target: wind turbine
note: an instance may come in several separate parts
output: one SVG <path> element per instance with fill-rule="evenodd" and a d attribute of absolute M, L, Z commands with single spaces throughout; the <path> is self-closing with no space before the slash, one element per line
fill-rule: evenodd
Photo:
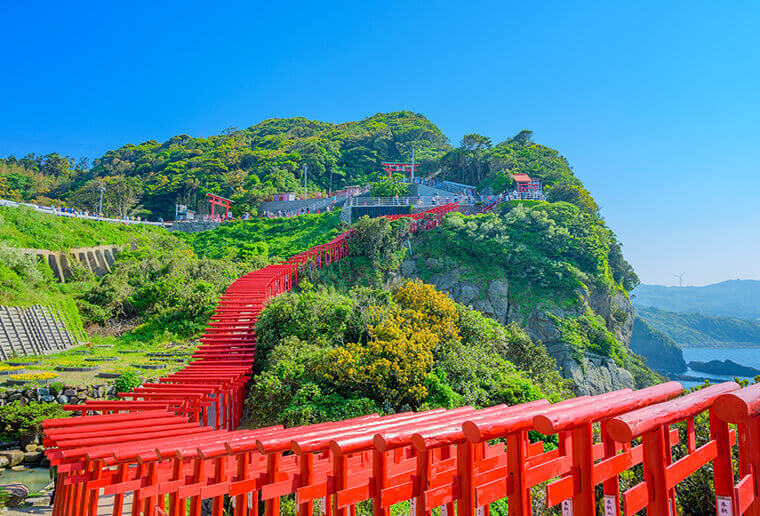
<path fill-rule="evenodd" d="M 683 285 L 683 277 L 685 274 L 686 273 L 682 273 L 678 274 L 675 274 L 674 276 L 679 278 L 679 287 L 682 287 Z"/>

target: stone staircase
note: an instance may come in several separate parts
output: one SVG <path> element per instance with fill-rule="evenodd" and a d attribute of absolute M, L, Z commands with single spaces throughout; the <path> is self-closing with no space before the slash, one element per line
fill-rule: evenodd
<path fill-rule="evenodd" d="M 57 309 L 40 305 L 34 305 L 30 307 L 16 307 L 0 306 L 0 359 L 5 360 L 19 356 L 47 354 L 53 352 L 61 351 L 77 344 L 77 339 L 66 327 Z"/>

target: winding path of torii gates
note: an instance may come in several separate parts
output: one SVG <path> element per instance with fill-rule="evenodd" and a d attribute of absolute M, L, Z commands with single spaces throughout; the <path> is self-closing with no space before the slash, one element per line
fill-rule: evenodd
<path fill-rule="evenodd" d="M 718 515 L 760 514 L 760 383 L 743 389 L 734 382 L 721 383 L 684 396 L 680 383 L 671 382 L 636 391 L 628 389 L 591 397 L 585 396 L 551 404 L 544 399 L 515 406 L 501 405 L 480 410 L 471 407 L 379 416 L 375 414 L 347 420 L 292 428 L 277 426 L 252 430 L 235 430 L 241 421 L 246 383 L 254 360 L 256 319 L 267 300 L 294 287 L 302 264 L 321 266 L 345 258 L 350 231 L 281 263 L 255 271 L 235 281 L 223 295 L 192 362 L 185 369 L 128 393 L 121 393 L 119 401 L 89 401 L 84 405 L 67 406 L 67 410 L 103 413 L 44 421 L 46 453 L 59 476 L 54 515 L 96 514 L 101 497 L 112 496 L 113 516 L 123 515 L 125 498 L 131 494 L 131 514 L 200 516 L 202 500 L 212 499 L 213 516 L 222 516 L 227 496 L 237 516 L 258 516 L 261 504 L 265 516 L 278 515 L 282 496 L 294 495 L 298 516 L 311 516 L 316 508 L 328 516 L 355 516 L 358 503 L 370 500 L 373 516 L 389 516 L 392 504 L 410 500 L 413 516 L 427 516 L 438 507 L 442 516 L 488 516 L 490 503 L 506 499 L 510 516 L 531 516 L 531 488 L 544 488 L 548 506 L 561 505 L 563 514 L 582 516 L 634 514 L 645 508 L 649 516 L 676 515 L 675 486 L 705 464 L 713 467 Z M 411 216 L 413 231 L 436 227 L 445 213 L 458 208 L 453 203 Z M 709 414 L 710 440 L 697 448 L 694 418 L 705 411 Z M 643 481 L 620 493 L 619 475 L 643 463 Z M 672 450 L 680 438 L 674 424 L 685 421 L 685 456 L 674 459 Z M 532 429 L 546 436 L 557 435 L 558 447 L 528 438 Z M 738 471 L 732 467 L 732 452 L 738 448 Z M 601 500 L 594 499 L 597 485 L 604 491 Z"/>

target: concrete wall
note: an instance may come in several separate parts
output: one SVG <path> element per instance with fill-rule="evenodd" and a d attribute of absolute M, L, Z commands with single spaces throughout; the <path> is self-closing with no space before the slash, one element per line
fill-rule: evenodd
<path fill-rule="evenodd" d="M 64 350 L 77 344 L 77 340 L 68 330 L 58 314 L 53 312 L 50 308 L 39 305 L 34 305 L 30 307 L 14 307 L 0 306 L 0 359 L 6 360 L 14 356 L 24 356 L 50 353 Z"/>
<path fill-rule="evenodd" d="M 308 206 L 314 214 L 318 210 L 323 210 L 328 206 L 332 204 L 341 205 L 349 196 L 337 196 L 337 202 L 333 197 L 287 201 L 278 201 L 262 202 L 259 207 L 260 211 L 265 211 L 276 212 L 279 210 L 283 210 L 287 212 L 291 212 Z"/>
<path fill-rule="evenodd" d="M 71 274 L 71 266 L 72 260 L 76 260 L 93 272 L 96 276 L 100 277 L 111 272 L 111 268 L 121 247 L 117 245 L 98 246 L 81 248 L 73 248 L 68 251 L 53 251 L 42 249 L 19 248 L 21 252 L 27 255 L 36 256 L 49 265 L 59 282 L 64 282 Z"/>

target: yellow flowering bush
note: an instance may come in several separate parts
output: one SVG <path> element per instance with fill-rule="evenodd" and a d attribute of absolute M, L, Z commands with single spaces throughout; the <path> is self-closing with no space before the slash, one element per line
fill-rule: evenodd
<path fill-rule="evenodd" d="M 397 409 L 406 406 L 416 408 L 428 394 L 424 385 L 425 379 L 432 367 L 434 361 L 433 350 L 438 341 L 438 337 L 428 329 L 412 329 L 401 310 L 394 309 L 378 324 L 369 328 L 369 338 L 366 344 L 358 343 L 350 343 L 343 347 L 336 348 L 330 351 L 323 365 L 325 378 L 341 385 L 341 390 L 362 392 L 365 396 L 385 403 Z"/>

